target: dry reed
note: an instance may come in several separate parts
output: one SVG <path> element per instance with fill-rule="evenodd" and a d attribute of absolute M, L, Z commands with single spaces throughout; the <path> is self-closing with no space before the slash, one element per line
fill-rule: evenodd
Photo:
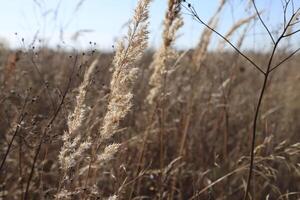
<path fill-rule="evenodd" d="M 120 120 L 124 119 L 124 118 L 130 110 L 132 105 L 131 101 L 133 97 L 132 90 L 138 74 L 139 68 L 137 67 L 138 63 L 142 56 L 144 51 L 147 47 L 148 33 L 148 21 L 148 9 L 150 0 L 140 0 L 135 11 L 133 18 L 129 26 L 126 38 L 120 41 L 117 47 L 116 54 L 113 61 L 114 71 L 110 85 L 111 91 L 110 98 L 108 106 L 108 110 L 104 118 L 103 124 L 100 130 L 102 140 L 103 139 L 107 139 L 112 137 L 117 130 Z"/>
<path fill-rule="evenodd" d="M 177 32 L 183 24 L 182 18 L 180 14 L 180 3 L 176 0 L 168 0 L 168 9 L 165 15 L 165 18 L 163 22 L 164 28 L 162 35 L 163 42 L 159 50 L 155 52 L 153 61 L 151 65 L 154 69 L 149 82 L 152 88 L 151 88 L 147 97 L 148 104 L 153 104 L 158 97 L 161 97 L 162 93 L 162 89 L 164 84 L 164 80 L 167 75 L 169 70 L 168 61 L 172 60 L 172 59 L 176 58 L 176 52 L 171 48 L 176 39 L 176 34 Z"/>
<path fill-rule="evenodd" d="M 91 75 L 92 75 L 99 60 L 95 60 L 87 70 L 84 77 L 83 81 L 79 87 L 79 92 L 76 98 L 76 105 L 73 112 L 68 117 L 67 126 L 68 124 L 68 131 L 65 132 L 62 138 L 63 142 L 63 146 L 61 148 L 59 155 L 59 160 L 63 175 L 62 182 L 61 182 L 63 189 L 57 195 L 57 199 L 64 199 L 70 196 L 72 192 L 66 189 L 70 183 L 69 183 L 72 178 L 70 173 L 71 169 L 77 165 L 83 157 L 85 151 L 89 149 L 91 145 L 91 140 L 89 137 L 85 139 L 82 138 L 83 134 L 78 132 L 80 127 L 83 123 L 84 119 L 85 119 L 87 110 L 86 111 L 85 101 L 87 90 L 91 79 Z"/>

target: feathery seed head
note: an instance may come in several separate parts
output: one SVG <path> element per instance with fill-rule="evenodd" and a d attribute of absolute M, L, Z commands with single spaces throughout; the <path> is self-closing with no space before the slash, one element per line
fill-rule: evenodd
<path fill-rule="evenodd" d="M 102 154 L 98 156 L 97 161 L 103 161 L 101 162 L 111 160 L 114 155 L 118 150 L 120 146 L 120 144 L 112 144 L 110 145 L 109 145 L 105 148 L 103 153 Z"/>
<path fill-rule="evenodd" d="M 154 71 L 150 78 L 150 85 L 152 86 L 147 97 L 148 104 L 153 104 L 156 99 L 162 92 L 162 87 L 164 83 L 164 78 L 169 70 L 167 65 L 168 65 L 167 61 L 172 59 L 176 57 L 176 52 L 172 49 L 172 45 L 176 38 L 176 34 L 179 29 L 183 26 L 183 21 L 179 11 L 180 11 L 180 2 L 175 0 L 168 0 L 168 9 L 165 16 L 164 23 L 164 28 L 162 36 L 163 36 L 163 43 L 159 50 L 155 53 L 153 63 L 150 65 L 154 66 Z"/>
<path fill-rule="evenodd" d="M 110 86 L 111 88 L 111 94 L 108 106 L 108 110 L 104 118 L 103 124 L 100 131 L 103 139 L 107 139 L 111 137 L 117 130 L 119 125 L 119 121 L 123 119 L 130 110 L 131 108 L 131 101 L 133 97 L 132 91 L 133 85 L 136 80 L 138 72 L 137 62 L 141 59 L 143 53 L 147 46 L 148 36 L 148 12 L 150 0 L 139 0 L 133 19 L 130 24 L 128 32 L 126 37 L 118 43 L 115 56 L 113 61 L 114 69 Z"/>

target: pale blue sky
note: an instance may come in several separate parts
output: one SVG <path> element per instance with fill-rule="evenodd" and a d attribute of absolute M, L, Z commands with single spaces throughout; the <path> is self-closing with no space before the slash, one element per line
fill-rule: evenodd
<path fill-rule="evenodd" d="M 46 38 L 48 44 L 52 46 L 59 45 L 78 48 L 84 48 L 89 47 L 89 41 L 96 42 L 98 48 L 110 50 L 117 38 L 120 38 L 126 29 L 124 25 L 132 15 L 137 0 L 85 0 L 80 7 L 76 11 L 76 7 L 81 0 L 0 0 L 1 4 L 0 13 L 0 25 L 1 23 L 0 37 L 8 41 L 11 47 L 22 47 L 21 38 L 25 39 L 25 45 L 29 45 L 33 40 L 35 33 L 38 33 L 38 38 Z M 166 8 L 167 0 L 154 0 L 151 6 L 150 15 L 150 30 L 151 34 L 150 39 L 150 44 L 152 47 L 157 46 L 160 42 L 162 26 L 161 23 Z M 203 27 L 186 14 L 183 13 L 185 24 L 179 34 L 180 36 L 176 43 L 177 47 L 183 48 L 192 47 L 196 45 Z M 226 32 L 234 22 L 241 17 L 250 15 L 251 13 L 245 11 L 246 4 L 247 0 L 230 0 L 230 3 L 226 7 L 222 16 L 220 25 L 218 29 L 221 32 Z M 257 0 L 258 6 L 262 9 L 266 9 L 264 15 L 267 23 L 274 24 L 282 19 L 279 13 L 281 13 L 281 0 Z M 201 18 L 207 21 L 214 12 L 219 1 L 217 0 L 190 0 L 198 12 Z M 258 26 L 249 31 L 246 45 L 250 48 L 256 47 L 256 41 L 268 41 L 262 39 L 264 31 Z M 70 39 L 78 30 L 88 30 L 75 42 Z M 65 44 L 62 43 L 60 30 L 64 29 L 63 38 Z M 266 46 L 269 42 L 263 42 Z M 13 33 L 18 32 L 17 36 Z M 57 9 L 57 13 L 53 12 Z"/>

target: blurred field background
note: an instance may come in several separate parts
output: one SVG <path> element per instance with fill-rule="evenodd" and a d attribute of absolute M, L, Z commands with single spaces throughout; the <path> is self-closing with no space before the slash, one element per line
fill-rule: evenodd
<path fill-rule="evenodd" d="M 1 35 L 3 39 L 0 46 L 0 199 L 165 199 L 242 199 L 245 191 L 248 169 L 251 142 L 252 124 L 258 97 L 264 77 L 250 64 L 216 35 L 212 35 L 191 17 L 187 9 L 181 8 L 180 12 L 185 25 L 178 32 L 171 42 L 172 53 L 164 59 L 164 64 L 168 69 L 163 83 L 163 95 L 157 96 L 152 105 L 147 99 L 152 92 L 151 77 L 155 70 L 157 55 L 162 44 L 167 44 L 160 32 L 165 28 L 163 23 L 168 1 L 160 7 L 160 1 L 155 0 L 150 10 L 150 33 L 149 46 L 135 66 L 140 70 L 132 87 L 132 105 L 124 118 L 118 120 L 118 127 L 113 136 L 101 142 L 100 148 L 93 146 L 100 134 L 112 95 L 111 81 L 115 69 L 114 58 L 119 48 L 116 41 L 126 34 L 129 20 L 138 1 L 128 1 L 128 12 L 124 7 L 124 16 L 118 16 L 117 12 L 123 12 L 117 3 L 108 7 L 109 3 L 105 1 L 102 9 L 108 9 L 116 16 L 111 22 L 121 20 L 117 33 L 100 40 L 101 34 L 111 34 L 103 24 L 93 30 L 70 22 L 72 28 L 57 26 L 52 37 L 49 31 L 42 32 L 48 21 L 40 22 L 41 26 L 24 33 L 21 28 Z M 299 68 L 300 56 L 296 54 L 270 75 L 258 120 L 254 175 L 251 191 L 251 199 L 300 199 L 300 77 Z M 260 65 L 265 67 L 270 56 L 270 42 L 267 34 L 259 34 L 264 31 L 256 16 L 248 19 L 243 25 L 234 28 L 240 19 L 246 19 L 255 13 L 248 1 L 225 1 L 222 12 L 215 12 L 220 3 L 218 0 L 206 5 L 205 1 L 190 1 L 197 11 L 203 14 L 204 21 L 219 18 L 214 27 L 225 35 L 233 26 L 233 34 L 228 35 L 230 40 L 250 58 Z M 81 153 L 74 166 L 69 168 L 68 175 L 64 174 L 59 157 L 64 141 L 64 133 L 70 130 L 70 115 L 78 105 L 78 95 L 81 91 L 80 87 L 89 68 L 95 60 L 99 60 L 85 87 L 85 116 L 74 135 L 80 135 L 81 141 L 90 137 L 92 146 Z M 282 0 L 269 7 L 267 3 L 258 4 L 264 18 L 268 23 L 275 35 L 281 24 L 279 17 L 273 20 L 276 11 L 281 12 Z M 295 49 L 299 48 L 300 39 L 298 34 L 283 42 L 274 57 L 275 64 L 287 57 Z M 113 143 L 120 144 L 119 150 L 95 165 L 89 165 L 95 152 Z M 70 17 L 58 18 L 57 22 L 63 18 L 66 22 L 73 17 L 80 22 L 80 10 L 92 5 L 87 0 L 64 4 L 61 0 L 62 7 L 69 5 Z M 27 1 L 41 13 L 46 12 L 49 1 Z M 91 19 L 82 19 L 98 22 L 111 19 L 99 19 L 91 13 Z M 63 197 L 56 195 L 65 190 L 71 192 Z M 65 11 L 58 9 L 57 17 Z M 36 149 L 40 152 L 36 158 Z"/>

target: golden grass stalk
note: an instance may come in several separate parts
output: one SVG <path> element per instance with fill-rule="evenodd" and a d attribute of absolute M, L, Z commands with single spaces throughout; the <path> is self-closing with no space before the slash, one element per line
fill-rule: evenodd
<path fill-rule="evenodd" d="M 258 16 L 257 15 L 256 13 L 246 18 L 238 20 L 234 25 L 233 23 L 233 25 L 224 36 L 225 38 L 230 39 L 237 30 L 244 25 L 245 25 L 249 23 Z M 222 39 L 218 45 L 218 49 L 224 49 L 224 47 L 226 42 L 223 40 Z"/>
<path fill-rule="evenodd" d="M 141 58 L 144 52 L 147 47 L 148 35 L 148 12 L 150 0 L 140 0 L 135 10 L 134 14 L 133 19 L 130 24 L 128 30 L 127 35 L 124 39 L 120 41 L 117 47 L 116 54 L 113 61 L 114 71 L 110 85 L 111 91 L 109 103 L 107 112 L 104 118 L 103 124 L 100 130 L 101 135 L 101 139 L 107 139 L 112 137 L 117 130 L 119 126 L 119 122 L 123 119 L 130 110 L 132 106 L 132 100 L 133 96 L 132 92 L 135 81 L 136 81 L 139 69 L 137 66 L 138 62 Z"/>
<path fill-rule="evenodd" d="M 163 38 L 163 42 L 160 48 L 154 55 L 154 59 L 151 65 L 154 66 L 154 71 L 150 79 L 150 84 L 152 87 L 147 98 L 148 104 L 152 104 L 158 96 L 162 93 L 162 89 L 164 80 L 164 78 L 168 72 L 167 62 L 170 58 L 174 58 L 176 54 L 174 50 L 172 49 L 172 45 L 175 41 L 177 32 L 183 24 L 183 21 L 179 11 L 179 2 L 175 0 L 168 0 L 168 8 L 166 13 L 163 24 L 164 24 L 164 28 L 162 36 Z"/>
<path fill-rule="evenodd" d="M 229 30 L 225 35 L 225 36 L 227 39 L 232 36 L 234 32 L 242 26 L 248 23 L 253 19 L 257 17 L 257 15 L 255 14 L 252 15 L 246 18 L 238 20 Z"/>
<path fill-rule="evenodd" d="M 63 146 L 62 146 L 58 157 L 59 161 L 63 174 L 61 185 L 64 189 L 60 190 L 56 197 L 58 199 L 66 199 L 70 196 L 70 192 L 66 189 L 65 189 L 68 185 L 69 180 L 72 178 L 69 174 L 70 170 L 75 167 L 79 160 L 83 158 L 83 155 L 86 150 L 90 148 L 91 144 L 91 140 L 92 139 L 88 138 L 83 141 L 82 134 L 79 134 L 78 131 L 84 120 L 86 115 L 86 107 L 84 103 L 88 86 L 93 72 L 99 60 L 95 60 L 91 65 L 86 72 L 84 76 L 84 80 L 79 87 L 79 92 L 76 98 L 76 105 L 73 112 L 69 115 L 67 123 L 68 127 L 68 131 L 65 131 L 63 137 Z"/>
<path fill-rule="evenodd" d="M 84 103 L 86 95 L 88 85 L 92 74 L 99 60 L 95 60 L 88 69 L 84 76 L 84 80 L 79 87 L 79 92 L 76 98 L 76 105 L 72 114 L 69 115 L 67 123 L 69 130 L 64 132 L 63 139 L 64 144 L 61 149 L 59 156 L 59 161 L 62 169 L 66 173 L 71 167 L 75 166 L 76 162 L 75 159 L 80 157 L 84 150 L 89 148 L 90 144 L 89 140 L 80 144 L 81 140 L 81 134 L 76 134 L 76 130 L 78 130 L 82 124 L 84 119 L 86 115 L 86 107 Z"/>
<path fill-rule="evenodd" d="M 72 114 L 70 115 L 69 116 L 67 124 L 68 123 L 69 132 L 72 133 L 77 129 L 78 129 L 82 122 L 85 116 L 85 105 L 84 103 L 88 86 L 91 79 L 91 76 L 98 62 L 97 58 L 96 60 L 94 60 L 86 72 L 84 76 L 84 79 L 82 83 L 79 87 L 79 93 L 76 98 L 76 106 Z"/>
<path fill-rule="evenodd" d="M 107 111 L 104 117 L 103 123 L 99 130 L 100 134 L 98 139 L 96 142 L 94 152 L 92 152 L 92 158 L 90 161 L 89 166 L 83 169 L 88 169 L 86 184 L 87 185 L 92 168 L 96 165 L 99 166 L 99 163 L 103 163 L 109 159 L 117 152 L 120 145 L 116 143 L 114 144 L 108 145 L 100 155 L 96 155 L 101 146 L 102 142 L 112 137 L 118 130 L 120 121 L 124 119 L 132 106 L 133 93 L 132 92 L 135 81 L 136 82 L 139 70 L 138 63 L 147 47 L 148 41 L 148 29 L 149 7 L 151 0 L 139 0 L 136 9 L 135 9 L 133 18 L 129 23 L 127 35 L 118 43 L 113 61 L 114 70 L 110 84 L 110 92 L 111 90 Z"/>
<path fill-rule="evenodd" d="M 207 55 L 207 50 L 210 43 L 213 32 L 212 31 L 208 29 L 204 29 L 203 34 L 202 32 L 200 40 L 198 44 L 198 45 L 193 54 L 193 63 L 194 63 L 196 67 L 196 71 L 198 71 L 201 65 L 201 64 L 205 59 Z M 225 0 L 221 0 L 219 5 L 216 11 L 211 18 L 208 23 L 208 25 L 214 29 L 216 29 L 217 25 L 218 25 L 219 19 L 220 14 L 224 7 L 227 1 Z"/>

